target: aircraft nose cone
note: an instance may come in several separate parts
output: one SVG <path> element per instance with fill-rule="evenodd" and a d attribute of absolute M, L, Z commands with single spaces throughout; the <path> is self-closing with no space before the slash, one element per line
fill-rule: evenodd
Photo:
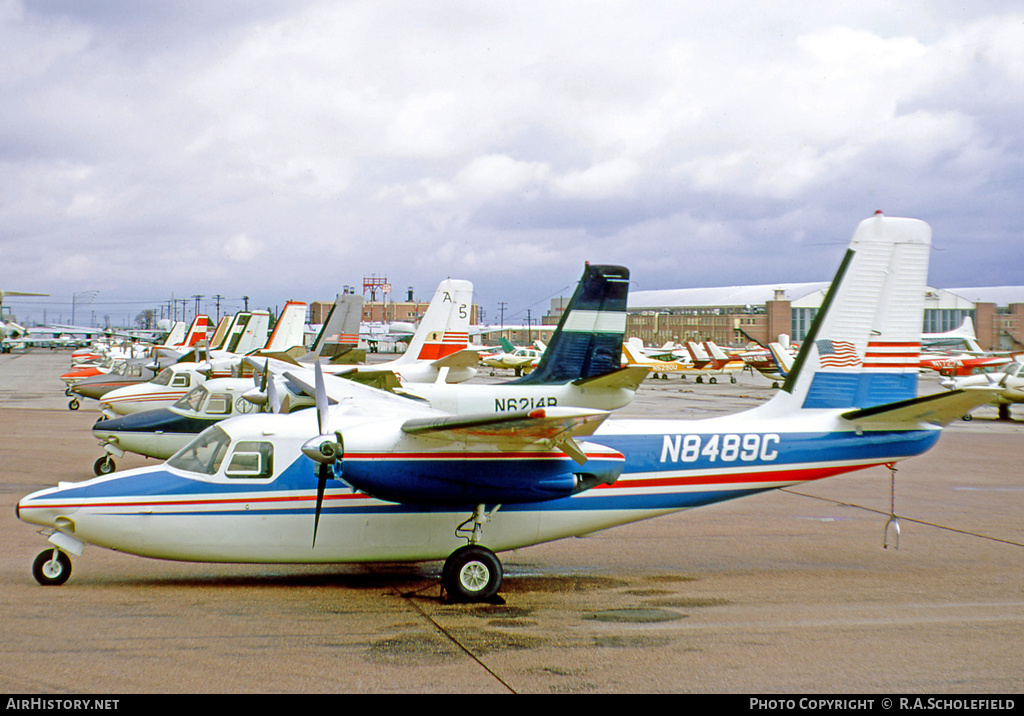
<path fill-rule="evenodd" d="M 73 511 L 61 505 L 60 501 L 53 499 L 58 491 L 55 487 L 46 490 L 38 491 L 22 498 L 16 506 L 16 514 L 19 520 L 32 524 L 47 527 L 54 527 L 58 518 L 65 517 Z"/>

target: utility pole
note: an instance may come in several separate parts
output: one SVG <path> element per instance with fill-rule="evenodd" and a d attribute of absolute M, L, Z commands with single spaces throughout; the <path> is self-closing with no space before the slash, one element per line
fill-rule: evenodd
<path fill-rule="evenodd" d="M 221 300 L 225 298 L 225 297 L 217 293 L 213 298 L 215 299 L 217 316 L 216 321 L 219 325 L 220 319 L 220 304 Z"/>
<path fill-rule="evenodd" d="M 504 316 L 505 310 L 507 306 L 507 302 L 501 301 L 503 302 L 499 302 L 500 318 L 500 325 L 503 331 L 504 323 Z"/>

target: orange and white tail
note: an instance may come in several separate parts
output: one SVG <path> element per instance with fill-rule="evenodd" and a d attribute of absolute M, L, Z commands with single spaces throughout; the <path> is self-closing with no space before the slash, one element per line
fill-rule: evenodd
<path fill-rule="evenodd" d="M 288 301 L 285 305 L 275 325 L 265 346 L 265 350 L 272 352 L 283 352 L 295 347 L 304 345 L 304 331 L 306 322 L 307 304 L 303 302 Z"/>
<path fill-rule="evenodd" d="M 208 316 L 199 314 L 194 319 L 183 343 L 184 346 L 189 348 L 193 347 L 198 343 L 207 339 L 208 334 L 212 332 L 213 327 L 212 322 Z"/>
<path fill-rule="evenodd" d="M 473 285 L 470 281 L 447 279 L 440 283 L 411 341 L 408 349 L 399 360 L 403 362 L 415 360 L 435 361 L 468 348 L 470 320 L 473 294 Z"/>

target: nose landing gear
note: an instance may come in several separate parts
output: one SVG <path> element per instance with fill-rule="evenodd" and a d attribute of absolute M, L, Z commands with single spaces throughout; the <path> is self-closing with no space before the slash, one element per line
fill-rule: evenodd
<path fill-rule="evenodd" d="M 72 566 L 71 561 L 67 554 L 55 548 L 45 550 L 38 555 L 33 563 L 32 571 L 34 577 L 39 584 L 46 586 L 58 586 L 64 584 L 70 577 Z"/>

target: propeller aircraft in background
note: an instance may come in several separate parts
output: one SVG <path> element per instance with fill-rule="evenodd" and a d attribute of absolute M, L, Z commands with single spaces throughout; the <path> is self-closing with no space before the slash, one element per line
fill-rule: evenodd
<path fill-rule="evenodd" d="M 621 347 L 625 328 L 628 270 L 618 266 L 587 266 L 551 340 L 551 346 L 537 370 L 527 378 L 500 384 L 401 383 L 393 388 L 394 393 L 451 413 L 513 412 L 541 407 L 568 406 L 610 410 L 628 404 L 648 370 L 642 367 L 620 368 Z M 230 378 L 212 379 L 193 389 L 172 406 L 97 421 L 91 430 L 108 454 L 118 456 L 126 451 L 166 460 L 208 426 L 234 415 L 259 411 L 288 412 L 313 405 L 314 393 L 306 388 L 313 383 L 312 373 L 306 370 L 304 382 L 295 384 L 282 376 L 286 371 L 301 375 L 301 358 L 297 364 L 255 355 L 246 358 L 256 380 Z M 114 470 L 112 459 L 100 458 L 93 467 L 98 475 Z M 346 378 L 348 373 L 338 371 L 337 376 Z"/>

